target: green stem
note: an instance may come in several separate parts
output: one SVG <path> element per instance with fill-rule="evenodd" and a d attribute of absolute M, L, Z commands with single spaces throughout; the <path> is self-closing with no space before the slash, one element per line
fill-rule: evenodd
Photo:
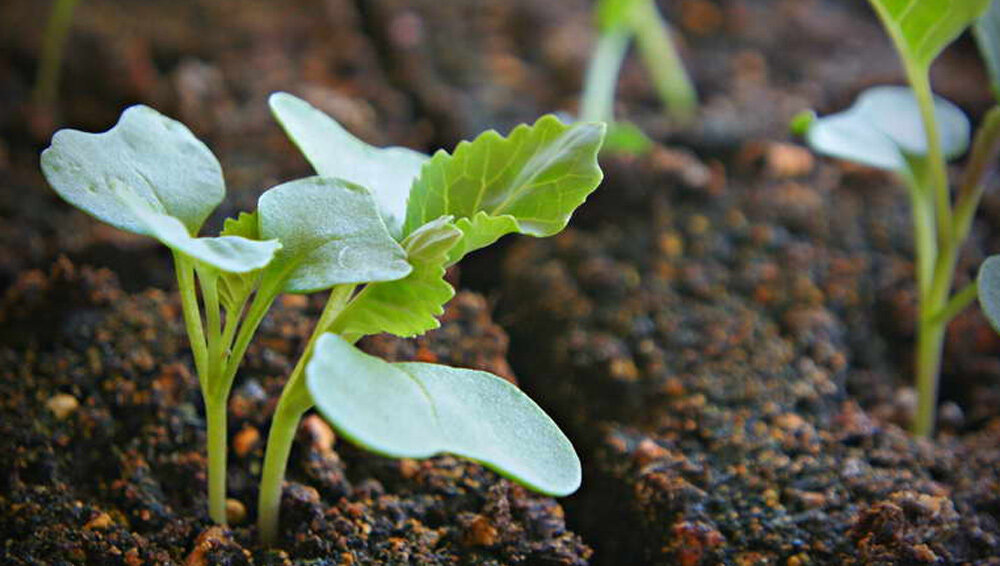
<path fill-rule="evenodd" d="M 917 349 L 916 355 L 917 373 L 918 404 L 916 417 L 913 426 L 913 432 L 919 436 L 930 436 L 934 429 L 939 372 L 945 335 L 945 325 L 928 320 L 921 320 L 918 330 Z"/>
<path fill-rule="evenodd" d="M 174 252 L 175 271 L 177 276 L 179 293 L 181 300 L 184 319 L 200 385 L 204 391 L 207 387 L 208 372 L 207 363 L 208 353 L 196 291 L 193 266 L 190 260 L 181 254 Z"/>
<path fill-rule="evenodd" d="M 287 464 L 295 434 L 302 415 L 314 405 L 303 378 L 305 366 L 311 357 L 316 342 L 348 304 L 354 289 L 355 285 L 340 285 L 334 287 L 302 355 L 297 362 L 283 390 L 273 418 L 268 436 L 258 502 L 258 529 L 264 546 L 273 546 L 277 540 L 282 490 Z"/>
<path fill-rule="evenodd" d="M 925 131 L 927 150 L 926 160 L 929 168 L 928 174 L 930 187 L 935 200 L 936 215 L 938 222 L 938 236 L 939 246 L 945 247 L 945 241 L 952 237 L 952 211 L 945 159 L 942 150 L 934 103 L 933 95 L 927 70 L 917 68 L 912 65 L 907 65 L 907 72 L 910 83 L 917 101 Z"/>
<path fill-rule="evenodd" d="M 911 211 L 914 234 L 917 280 L 919 295 L 924 296 L 929 293 L 938 249 L 935 233 L 935 221 L 933 200 L 924 189 L 919 180 L 920 176 L 916 174 L 907 176 L 908 186 L 911 202 Z"/>
<path fill-rule="evenodd" d="M 276 408 L 269 431 L 262 474 L 258 504 L 258 528 L 262 543 L 266 546 L 273 546 L 277 543 L 282 490 L 286 468 L 297 428 L 302 415 L 310 408 L 311 401 L 307 404 L 297 401 L 298 395 L 289 395 L 290 390 L 287 386 Z"/>
<path fill-rule="evenodd" d="M 1000 151 L 1000 107 L 994 107 L 985 116 L 976 134 L 958 193 L 955 211 L 955 240 L 963 243 L 968 235 L 975 212 L 978 207 L 983 191 L 983 179 L 989 166 L 995 162 Z"/>
<path fill-rule="evenodd" d="M 207 421 L 208 479 L 209 509 L 210 516 L 215 523 L 222 525 L 227 524 L 226 507 L 227 428 L 227 405 L 225 396 L 221 398 L 204 395 Z"/>
<path fill-rule="evenodd" d="M 201 288 L 205 311 L 207 337 L 207 359 L 208 375 L 206 380 L 210 395 L 215 396 L 218 383 L 225 362 L 224 349 L 229 346 L 223 344 L 221 321 L 221 312 L 218 291 L 218 272 L 211 268 L 200 267 L 196 270 Z"/>
<path fill-rule="evenodd" d="M 944 308 L 937 313 L 933 320 L 933 322 L 946 326 L 978 297 L 978 287 L 975 281 L 967 284 L 964 288 L 950 298 Z"/>
<path fill-rule="evenodd" d="M 65 42 L 72 22 L 74 9 L 79 0 L 57 0 L 50 15 L 45 32 L 40 64 L 36 77 L 34 95 L 34 102 L 40 107 L 54 107 L 58 94 L 61 69 Z"/>
<path fill-rule="evenodd" d="M 629 20 L 635 34 L 640 53 L 645 61 L 647 70 L 651 75 L 655 86 L 669 113 L 678 119 L 687 120 L 692 118 L 697 108 L 697 93 L 671 38 L 670 26 L 661 15 L 653 0 L 643 0 L 636 2 Z"/>
<path fill-rule="evenodd" d="M 614 121 L 614 97 L 621 65 L 627 52 L 630 34 L 621 28 L 602 32 L 586 74 L 580 109 L 580 118 L 584 121 L 602 121 L 610 123 Z"/>

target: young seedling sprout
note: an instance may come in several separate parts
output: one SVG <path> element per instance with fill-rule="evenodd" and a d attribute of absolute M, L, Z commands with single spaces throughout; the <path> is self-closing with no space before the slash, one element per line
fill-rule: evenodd
<path fill-rule="evenodd" d="M 628 122 L 614 122 L 614 96 L 621 67 L 633 37 L 662 102 L 670 116 L 680 121 L 690 121 L 697 109 L 697 94 L 671 38 L 670 27 L 658 10 L 654 0 L 599 0 L 596 5 L 595 16 L 599 37 L 587 71 L 580 106 L 580 118 L 586 121 L 603 121 L 610 125 L 604 149 L 632 153 L 642 153 L 650 147 L 651 142 L 635 125 Z"/>
<path fill-rule="evenodd" d="M 820 153 L 895 172 L 906 184 L 910 196 L 914 235 L 916 283 L 919 300 L 915 365 L 919 403 L 912 430 L 923 437 L 933 432 L 941 358 L 947 324 L 975 299 L 977 291 L 974 282 L 953 293 L 954 272 L 961 248 L 968 235 L 982 192 L 982 182 L 988 164 L 995 159 L 1000 138 L 1000 107 L 987 113 L 975 138 L 965 175 L 957 188 L 954 204 L 950 193 L 946 160 L 960 157 L 969 148 L 970 124 L 964 113 L 953 104 L 932 94 L 929 76 L 930 66 L 940 53 L 986 10 L 990 0 L 869 0 L 893 41 L 902 61 L 910 87 L 875 87 L 863 93 L 852 107 L 840 113 L 817 119 L 808 113 L 797 118 L 792 127 L 805 135 L 810 146 Z M 985 33 L 994 39 L 986 58 L 997 59 L 995 31 Z M 996 81 L 996 66 L 990 66 Z"/>
<path fill-rule="evenodd" d="M 602 176 L 596 160 L 604 135 L 604 124 L 580 123 L 568 126 L 547 115 L 531 126 L 517 126 L 506 139 L 490 130 L 470 142 L 461 142 L 452 154 L 439 150 L 432 158 L 403 148 L 373 148 L 354 138 L 330 117 L 292 95 L 281 93 L 271 96 L 271 110 L 318 173 L 368 187 L 377 205 L 376 219 L 383 220 L 395 242 L 399 242 L 413 271 L 394 281 L 335 287 L 303 354 L 286 385 L 272 421 L 266 451 L 258 508 L 258 527 L 265 543 L 272 544 L 277 538 L 282 481 L 294 434 L 302 415 L 315 405 L 343 436 L 372 451 L 390 457 L 424 458 L 444 452 L 468 457 L 535 490 L 552 495 L 567 495 L 580 485 L 580 465 L 571 444 L 547 415 L 517 388 L 489 373 L 425 363 L 388 363 L 363 353 L 352 345 L 362 336 L 385 332 L 409 338 L 437 327 L 445 304 L 455 292 L 444 279 L 445 268 L 475 250 L 490 245 L 505 234 L 520 233 L 544 238 L 564 229 L 572 213 L 600 183 Z"/>
<path fill-rule="evenodd" d="M 64 51 L 64 46 L 73 18 L 73 12 L 79 0 L 56 0 L 51 11 L 44 35 L 39 67 L 36 76 L 33 96 L 35 105 L 40 109 L 48 110 L 53 108 L 57 102 L 62 62 Z"/>
<path fill-rule="evenodd" d="M 441 150 L 431 158 L 404 148 L 375 149 L 355 139 L 330 118 L 298 98 L 282 93 L 270 98 L 274 114 L 321 175 L 280 184 L 261 195 L 257 210 L 226 221 L 218 237 L 197 237 L 201 225 L 225 196 L 221 167 L 213 155 L 185 126 L 141 105 L 127 109 L 115 127 L 99 135 L 70 130 L 58 131 L 40 159 L 45 177 L 62 198 L 96 218 L 124 230 L 156 238 L 172 249 L 185 322 L 206 410 L 209 465 L 209 514 L 215 522 L 225 523 L 227 402 L 238 368 L 261 321 L 280 293 L 330 292 L 329 299 L 277 405 L 267 444 L 258 505 L 259 532 L 266 545 L 276 542 L 281 490 L 293 436 L 303 414 L 315 405 L 346 438 L 384 456 L 422 458 L 445 452 L 468 457 L 538 491 L 555 495 L 571 494 L 580 484 L 580 463 L 569 441 L 545 413 L 513 385 L 485 372 L 421 363 L 390 364 L 361 352 L 352 345 L 362 336 L 383 332 L 412 337 L 434 328 L 454 290 L 444 279 L 445 268 L 510 232 L 544 237 L 557 233 L 603 178 L 595 160 L 604 136 L 604 124 L 582 123 L 566 126 L 550 115 L 516 129 L 506 139 L 491 131 L 458 146 L 452 155 Z"/>

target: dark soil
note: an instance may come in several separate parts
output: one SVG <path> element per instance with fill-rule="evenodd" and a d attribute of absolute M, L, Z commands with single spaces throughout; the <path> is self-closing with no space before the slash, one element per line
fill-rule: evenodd
<path fill-rule="evenodd" d="M 291 460 L 282 510 L 281 552 L 257 548 L 252 526 L 264 435 L 282 384 L 321 306 L 289 299 L 268 318 L 248 355 L 240 384 L 230 402 L 230 494 L 237 518 L 231 531 L 212 526 L 206 514 L 205 487 L 204 422 L 197 380 L 192 374 L 177 301 L 158 290 L 131 296 L 123 293 L 110 272 L 79 269 L 62 260 L 49 273 L 27 272 L 12 286 L 0 309 L 5 338 L 0 396 L 4 418 L 0 424 L 0 540 L 4 540 L 0 561 L 5 564 L 151 564 L 155 563 L 224 564 L 414 563 L 421 564 L 585 564 L 591 550 L 565 528 L 561 508 L 551 499 L 536 496 L 469 462 L 445 456 L 424 462 L 382 459 L 340 443 L 328 425 L 315 415 L 305 417 Z M 368 341 L 365 347 L 390 359 L 420 359 L 507 373 L 505 334 L 491 322 L 482 297 L 461 293 L 451 304 L 442 328 L 410 343 L 384 337 Z"/>
<path fill-rule="evenodd" d="M 937 438 L 915 440 L 903 428 L 912 416 L 913 268 L 907 203 L 893 178 L 821 160 L 787 141 L 787 119 L 803 108 L 835 111 L 869 85 L 903 81 L 898 61 L 865 3 L 836 0 L 668 0 L 659 4 L 681 32 L 681 49 L 704 100 L 698 120 L 682 129 L 664 118 L 641 64 L 629 58 L 619 88 L 619 111 L 666 145 L 643 158 L 605 158 L 606 181 L 563 236 L 543 241 L 512 240 L 462 263 L 461 282 L 490 296 L 460 293 L 440 330 L 419 341 L 373 338 L 364 347 L 392 359 L 436 360 L 511 376 L 504 333 L 490 321 L 489 310 L 512 334 L 510 361 L 525 388 L 565 426 L 585 462 L 584 489 L 566 502 L 566 531 L 560 507 L 466 462 L 448 457 L 422 462 L 376 459 L 336 439 L 319 417 L 305 420 L 291 460 L 281 552 L 254 546 L 253 511 L 262 447 L 272 404 L 317 310 L 316 300 L 287 299 L 263 327 L 230 407 L 230 493 L 247 514 L 230 532 L 211 528 L 204 511 L 203 414 L 175 301 L 169 256 L 153 242 L 102 226 L 60 202 L 37 173 L 37 156 L 56 126 L 106 130 L 126 104 L 144 102 L 187 123 L 221 158 L 231 195 L 208 225 L 253 206 L 261 190 L 311 172 L 267 114 L 266 96 L 277 89 L 305 96 L 368 141 L 432 151 L 492 127 L 503 130 L 552 110 L 574 110 L 591 44 L 590 1 L 452 1 L 88 0 L 79 4 L 67 52 L 61 102 L 56 109 L 33 108 L 29 97 L 45 9 L 35 0 L 7 0 L 0 7 L 0 287 L 8 293 L 0 313 L 0 529 L 5 563 L 400 563 L 579 564 L 621 564 L 1000 564 L 1000 341 L 973 307 L 952 324 L 946 354 Z M 936 89 L 978 117 L 992 100 L 974 46 L 964 38 L 934 68 Z M 969 281 L 982 257 L 999 249 L 1000 198 L 993 187 L 959 267 L 958 284 Z"/>

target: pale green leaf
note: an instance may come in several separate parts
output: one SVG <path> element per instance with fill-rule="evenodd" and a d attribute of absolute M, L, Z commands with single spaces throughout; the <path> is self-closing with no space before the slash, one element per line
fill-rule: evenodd
<path fill-rule="evenodd" d="M 916 100 L 911 90 L 905 87 L 884 86 L 872 88 L 864 92 L 850 108 L 842 112 L 815 119 L 809 125 L 807 139 L 811 147 L 818 152 L 834 157 L 888 170 L 903 171 L 908 168 L 906 157 L 924 157 L 927 151 L 925 131 Z M 935 112 L 944 156 L 954 158 L 963 154 L 968 147 L 970 136 L 969 120 L 960 109 L 943 98 L 935 97 Z"/>
<path fill-rule="evenodd" d="M 340 179 L 310 177 L 276 186 L 263 194 L 258 201 L 259 226 L 261 238 L 279 240 L 283 247 L 265 273 L 265 277 L 275 277 L 284 281 L 282 290 L 293 293 L 307 293 L 327 289 L 337 284 L 395 280 L 407 276 L 411 270 L 402 247 L 391 237 L 378 213 L 371 194 L 364 188 Z"/>
<path fill-rule="evenodd" d="M 399 238 L 406 210 L 407 198 L 413 182 L 428 156 L 409 149 L 400 147 L 378 148 L 368 145 L 352 135 L 333 119 L 305 101 L 287 93 L 278 92 L 271 95 L 269 102 L 274 116 L 320 176 L 340 178 L 365 187 L 371 191 L 381 214 L 393 236 Z"/>
<path fill-rule="evenodd" d="M 423 168 L 411 191 L 403 234 L 409 234 L 424 224 L 441 216 L 452 215 L 465 236 L 455 249 L 465 253 L 492 242 L 507 233 L 518 232 L 538 237 L 554 235 L 565 227 L 572 213 L 600 183 L 603 175 L 596 161 L 606 128 L 603 123 L 577 123 L 567 126 L 551 115 L 546 115 L 531 126 L 517 126 L 506 139 L 493 130 L 480 134 L 473 142 L 460 142 L 453 155 L 438 151 Z M 453 262 L 461 258 L 453 255 Z"/>
<path fill-rule="evenodd" d="M 650 0 L 598 0 L 595 7 L 595 11 L 598 29 L 603 32 L 627 25 L 631 14 L 638 2 L 652 1 Z"/>
<path fill-rule="evenodd" d="M 455 291 L 444 278 L 448 253 L 463 233 L 450 223 L 450 217 L 442 217 L 423 226 L 408 236 L 402 244 L 413 271 L 406 277 L 399 280 L 368 284 L 339 316 L 329 330 L 345 336 L 361 336 L 386 332 L 405 337 L 416 336 L 439 326 L 438 318 L 443 312 L 443 305 L 453 297 Z"/>
<path fill-rule="evenodd" d="M 875 9 L 904 59 L 917 65 L 923 70 L 929 69 L 930 65 L 943 49 L 953 41 L 981 15 L 988 6 L 990 0 L 869 0 Z"/>
<path fill-rule="evenodd" d="M 364 353 L 334 334 L 324 334 L 317 342 L 315 352 L 306 369 L 307 386 L 318 409 L 346 438 L 374 452 L 391 457 L 424 458 L 446 452 L 472 459 L 536 491 L 557 496 L 569 495 L 579 487 L 581 479 L 580 463 L 570 442 L 551 419 L 529 398 L 513 384 L 486 372 L 422 363 L 389 363 Z"/>
<path fill-rule="evenodd" d="M 124 111 L 117 125 L 106 132 L 95 134 L 71 130 L 59 130 L 53 137 L 51 146 L 42 153 L 41 165 L 47 181 L 66 201 L 100 220 L 126 231 L 150 235 L 146 225 L 133 215 L 134 206 L 123 201 L 123 196 L 132 195 L 131 202 L 143 202 L 146 209 L 179 219 L 189 234 L 196 234 L 207 217 L 224 198 L 225 188 L 220 165 L 210 150 L 183 125 L 145 106 L 133 106 Z"/>
<path fill-rule="evenodd" d="M 258 212 L 249 213 L 245 212 L 240 212 L 237 218 L 227 218 L 224 222 L 223 229 L 220 233 L 220 236 L 240 236 L 248 239 L 255 240 L 260 239 L 259 222 Z"/>
<path fill-rule="evenodd" d="M 991 79 L 994 96 L 1000 99 L 1000 0 L 993 0 L 987 10 L 974 26 L 974 33 L 982 56 L 986 64 Z"/>
<path fill-rule="evenodd" d="M 978 298 L 983 312 L 995 330 L 1000 333 L 1000 254 L 987 258 L 980 268 L 977 280 L 978 292 Z"/>
<path fill-rule="evenodd" d="M 145 232 L 174 250 L 226 273 L 240 274 L 256 271 L 268 265 L 282 246 L 277 240 L 257 241 L 238 236 L 202 237 L 192 237 L 181 221 L 169 215 L 148 210 L 138 204 L 132 211 L 134 217 L 145 226 Z"/>

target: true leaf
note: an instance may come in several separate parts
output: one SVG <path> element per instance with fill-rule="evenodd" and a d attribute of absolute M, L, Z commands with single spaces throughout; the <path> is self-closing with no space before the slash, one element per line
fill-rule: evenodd
<path fill-rule="evenodd" d="M 980 268 L 977 280 L 979 302 L 985 315 L 995 330 L 1000 333 L 1000 254 L 987 258 Z"/>
<path fill-rule="evenodd" d="M 394 237 L 399 237 L 405 214 L 407 198 L 412 184 L 428 156 L 402 147 L 376 148 L 357 139 L 330 117 L 303 100 L 287 93 L 271 94 L 269 101 L 273 114 L 319 175 L 344 179 L 367 188 L 372 192 L 380 213 Z"/>
<path fill-rule="evenodd" d="M 413 270 L 407 277 L 398 280 L 368 284 L 341 314 L 329 330 L 338 334 L 355 337 L 385 332 L 405 337 L 418 335 L 439 326 L 438 318 L 443 312 L 443 305 L 453 297 L 455 291 L 444 279 L 445 269 L 448 253 L 463 233 L 450 223 L 451 217 L 442 217 L 423 226 L 408 236 L 402 244 Z"/>
<path fill-rule="evenodd" d="M 926 71 L 945 47 L 953 41 L 982 14 L 991 0 L 869 0 L 875 9 L 904 59 Z"/>
<path fill-rule="evenodd" d="M 452 155 L 440 150 L 424 166 L 411 191 L 403 233 L 410 234 L 425 223 L 447 215 L 453 215 L 464 239 L 452 250 L 450 262 L 458 261 L 465 253 L 491 243 L 507 233 L 517 232 L 535 236 L 550 236 L 564 228 L 573 212 L 601 182 L 602 174 L 596 159 L 606 128 L 603 123 L 576 123 L 568 126 L 548 114 L 531 126 L 517 126 L 506 139 L 491 129 L 470 142 L 461 142 Z"/>
<path fill-rule="evenodd" d="M 809 126 L 807 140 L 814 150 L 831 156 L 889 170 L 902 171 L 908 167 L 906 157 L 922 157 L 926 155 L 926 138 L 917 102 L 911 90 L 905 87 L 882 86 L 866 90 L 851 107 L 842 112 L 815 119 Z M 968 119 L 960 109 L 943 98 L 935 97 L 935 111 L 943 152 L 947 158 L 955 158 L 964 153 L 969 144 L 970 128 Z"/>
<path fill-rule="evenodd" d="M 320 412 L 347 438 L 367 449 L 391 457 L 423 458 L 446 452 L 469 458 L 533 489 L 550 495 L 563 496 L 577 490 L 581 479 L 580 463 L 570 442 L 549 417 L 513 384 L 486 372 L 422 363 L 389 363 L 364 353 L 335 334 L 325 334 L 318 340 L 314 354 L 306 369 L 307 386 Z"/>
<path fill-rule="evenodd" d="M 608 125 L 606 136 L 601 150 L 631 155 L 642 155 L 650 150 L 653 143 L 635 124 L 625 121 L 619 121 Z"/>
<path fill-rule="evenodd" d="M 147 210 L 168 215 L 180 221 L 189 234 L 196 234 L 207 217 L 224 198 L 225 188 L 220 165 L 212 152 L 183 125 L 146 106 L 133 106 L 124 111 L 118 123 L 108 131 L 95 134 L 72 130 L 59 130 L 53 137 L 51 146 L 42 153 L 41 166 L 47 180 L 62 198 L 100 220 L 126 231 L 150 235 L 148 227 L 133 214 L 135 201 L 141 203 Z M 128 203 L 122 196 L 134 196 Z"/>
<path fill-rule="evenodd" d="M 238 312 L 244 301 L 253 290 L 259 277 L 260 269 L 239 274 L 223 273 L 218 282 L 218 290 L 221 302 L 226 309 L 231 312 Z M 224 222 L 224 226 L 219 236 L 236 236 L 252 240 L 260 240 L 258 220 L 258 213 L 240 212 L 237 218 L 227 218 Z"/>
<path fill-rule="evenodd" d="M 277 239 L 284 245 L 263 276 L 283 280 L 283 290 L 292 293 L 307 293 L 327 289 L 338 284 L 393 280 L 404 277 L 412 271 L 402 247 L 391 237 L 377 211 L 371 194 L 364 188 L 344 180 L 320 177 L 311 177 L 278 185 L 266 192 L 259 198 L 258 207 L 260 237 L 267 239 Z"/>
<path fill-rule="evenodd" d="M 986 64 L 991 79 L 994 96 L 1000 99 L 1000 0 L 993 0 L 986 11 L 974 26 L 974 34 L 978 44 L 980 52 Z"/>

